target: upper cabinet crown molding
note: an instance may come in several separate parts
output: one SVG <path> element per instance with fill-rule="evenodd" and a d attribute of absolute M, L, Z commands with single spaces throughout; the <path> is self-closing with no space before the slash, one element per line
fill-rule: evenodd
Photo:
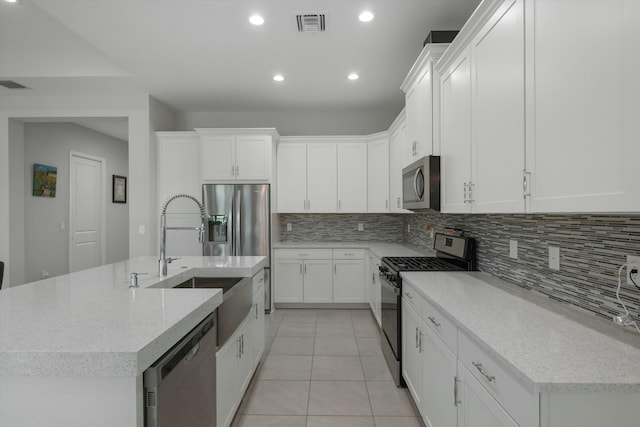
<path fill-rule="evenodd" d="M 471 16 L 464 25 L 453 41 L 449 45 L 449 46 L 436 63 L 435 68 L 439 74 L 443 74 L 462 53 L 467 48 L 481 28 L 503 3 L 503 0 L 484 0 L 478 6 Z"/>
<path fill-rule="evenodd" d="M 428 70 L 427 66 L 431 62 L 437 62 L 447 49 L 450 44 L 442 43 L 435 44 L 426 44 L 399 88 L 405 93 L 409 93 L 414 86 L 418 83 L 423 76 Z"/>
<path fill-rule="evenodd" d="M 240 134 L 245 135 L 260 135 L 271 136 L 274 142 L 281 138 L 276 128 L 194 128 L 195 132 L 201 135 L 236 135 Z"/>

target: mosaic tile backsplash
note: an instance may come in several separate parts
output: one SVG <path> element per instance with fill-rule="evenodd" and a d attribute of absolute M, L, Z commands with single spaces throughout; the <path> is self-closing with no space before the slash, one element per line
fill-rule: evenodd
<path fill-rule="evenodd" d="M 620 265 L 626 262 L 626 255 L 640 255 L 640 216 L 573 215 L 461 215 L 427 213 L 402 215 L 368 214 L 357 215 L 343 214 L 280 214 L 281 241 L 358 241 L 371 240 L 410 244 L 431 253 L 433 244 L 426 226 L 431 225 L 437 233 L 447 227 L 462 228 L 467 236 L 476 238 L 478 246 L 478 268 L 508 282 L 563 303 L 582 309 L 607 319 L 623 311 L 615 297 L 617 282 L 616 274 Z M 623 276 L 623 285 L 620 292 L 621 298 L 634 316 L 640 316 L 640 291 L 627 284 Z M 560 271 L 552 270 L 548 265 L 548 246 L 560 247 Z M 518 259 L 509 258 L 509 239 L 518 240 Z M 365 232 L 357 232 L 358 222 L 365 223 Z M 286 232 L 286 223 L 292 223 L 293 232 Z"/>
<path fill-rule="evenodd" d="M 382 241 L 392 243 L 403 243 L 403 215 L 381 214 L 279 214 L 280 228 L 280 240 L 286 242 L 326 241 L 330 242 L 343 241 L 355 242 L 360 241 Z M 292 232 L 287 232 L 287 223 L 292 224 Z M 358 223 L 363 223 L 363 231 L 358 231 Z"/>

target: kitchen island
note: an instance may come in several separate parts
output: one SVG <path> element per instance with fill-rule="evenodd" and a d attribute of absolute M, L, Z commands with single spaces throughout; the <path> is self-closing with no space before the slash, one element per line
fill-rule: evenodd
<path fill-rule="evenodd" d="M 157 277 L 157 257 L 141 257 L 2 290 L 0 294 L 0 425 L 5 426 L 85 426 L 143 426 L 142 372 L 147 368 L 222 303 L 222 291 L 218 289 L 171 289 L 176 285 L 195 277 L 252 277 L 266 265 L 265 257 L 182 257 L 171 263 L 166 278 Z M 130 273 L 139 273 L 138 289 L 129 289 Z"/>

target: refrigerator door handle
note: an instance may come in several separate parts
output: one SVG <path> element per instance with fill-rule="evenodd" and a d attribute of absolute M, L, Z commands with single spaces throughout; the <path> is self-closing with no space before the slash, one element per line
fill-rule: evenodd
<path fill-rule="evenodd" d="M 241 249 L 240 247 L 242 243 L 242 234 L 241 219 L 242 215 L 241 208 L 241 193 L 240 188 L 236 186 L 233 196 L 234 222 L 234 231 L 233 235 L 235 240 L 233 246 L 233 255 L 237 256 L 241 255 Z"/>

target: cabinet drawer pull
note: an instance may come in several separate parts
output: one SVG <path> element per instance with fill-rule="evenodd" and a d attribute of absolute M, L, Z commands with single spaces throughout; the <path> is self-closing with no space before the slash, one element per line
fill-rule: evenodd
<path fill-rule="evenodd" d="M 480 362 L 472 362 L 472 365 L 490 382 L 494 381 L 496 376 L 490 375 L 484 370 L 484 368 Z"/>
<path fill-rule="evenodd" d="M 432 323 L 433 324 L 437 327 L 440 327 L 441 325 L 441 323 L 437 322 L 437 321 L 434 317 L 430 317 L 430 315 L 428 318 Z"/>
<path fill-rule="evenodd" d="M 410 293 L 406 292 L 405 291 L 405 295 L 410 299 L 413 299 L 413 297 Z"/>
<path fill-rule="evenodd" d="M 299 265 L 300 269 L 300 275 L 304 274 L 303 273 L 303 265 L 301 264 Z"/>
<path fill-rule="evenodd" d="M 415 348 L 418 348 L 418 329 L 419 328 L 415 327 Z"/>
<path fill-rule="evenodd" d="M 419 353 L 423 353 L 423 342 L 422 338 L 424 334 L 423 333 L 420 329 L 419 334 L 419 340 L 418 349 Z"/>

